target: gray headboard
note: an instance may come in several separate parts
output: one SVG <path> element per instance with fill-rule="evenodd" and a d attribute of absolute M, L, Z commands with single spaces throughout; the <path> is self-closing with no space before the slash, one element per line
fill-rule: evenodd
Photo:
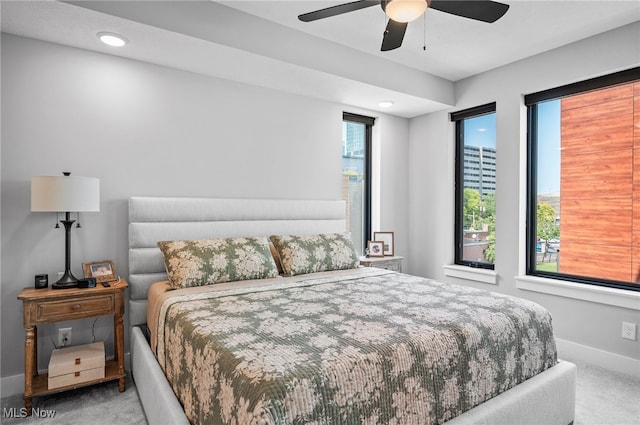
<path fill-rule="evenodd" d="M 146 302 L 148 289 L 153 282 L 166 279 L 165 268 L 157 242 L 163 240 L 187 240 L 226 237 L 257 236 L 279 234 L 306 234 L 342 232 L 346 229 L 345 213 L 346 203 L 340 200 L 293 200 L 247 199 L 185 198 L 173 197 L 131 197 L 129 201 L 129 286 L 130 297 L 128 313 L 131 326 L 146 324 Z"/>

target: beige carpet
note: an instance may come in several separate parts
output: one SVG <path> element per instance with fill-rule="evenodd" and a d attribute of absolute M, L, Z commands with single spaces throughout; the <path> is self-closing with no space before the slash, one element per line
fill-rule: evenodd
<path fill-rule="evenodd" d="M 20 410 L 23 406 L 23 401 L 20 395 L 3 398 L 1 401 L 2 413 L 0 424 L 37 424 L 94 425 L 147 424 L 133 382 L 129 379 L 127 383 L 127 390 L 123 393 L 118 392 L 116 383 L 108 383 L 56 395 L 34 398 L 34 407 L 40 409 L 44 413 L 55 411 L 55 417 L 51 418 L 34 417 L 26 418 L 6 417 L 20 415 Z M 635 377 L 613 373 L 604 369 L 590 365 L 578 364 L 578 376 L 576 396 L 576 413 L 574 425 L 640 425 L 640 372 Z"/>
<path fill-rule="evenodd" d="M 132 380 L 128 377 L 125 392 L 120 394 L 116 381 L 83 388 L 63 393 L 33 398 L 33 408 L 39 410 L 41 417 L 33 416 L 26 418 L 20 409 L 24 407 L 22 396 L 18 395 L 2 398 L 1 403 L 2 410 L 0 418 L 0 424 L 18 424 L 23 425 L 36 424 L 93 425 L 139 425 L 146 425 L 147 423 L 144 413 L 140 404 L 137 392 Z M 53 417 L 47 417 L 53 413 Z"/>
<path fill-rule="evenodd" d="M 608 371 L 599 367 L 575 362 L 578 367 L 578 375 L 576 393 L 576 412 L 574 425 L 640 425 L 640 372 L 634 377 Z"/>

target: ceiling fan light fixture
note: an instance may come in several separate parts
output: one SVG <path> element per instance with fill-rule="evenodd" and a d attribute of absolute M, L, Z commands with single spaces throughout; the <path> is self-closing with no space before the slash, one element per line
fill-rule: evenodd
<path fill-rule="evenodd" d="M 386 3 L 385 12 L 389 18 L 397 22 L 404 23 L 413 21 L 424 14 L 428 6 L 427 0 L 391 0 Z"/>

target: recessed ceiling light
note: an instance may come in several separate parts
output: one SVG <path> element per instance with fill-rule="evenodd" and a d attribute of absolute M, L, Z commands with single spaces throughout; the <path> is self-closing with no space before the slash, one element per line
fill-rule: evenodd
<path fill-rule="evenodd" d="M 124 37 L 118 34 L 107 32 L 101 32 L 97 34 L 98 37 L 103 43 L 113 47 L 121 47 L 127 44 L 128 40 Z"/>
<path fill-rule="evenodd" d="M 383 108 L 388 108 L 392 106 L 393 106 L 394 102 L 392 101 L 380 101 L 378 105 Z"/>

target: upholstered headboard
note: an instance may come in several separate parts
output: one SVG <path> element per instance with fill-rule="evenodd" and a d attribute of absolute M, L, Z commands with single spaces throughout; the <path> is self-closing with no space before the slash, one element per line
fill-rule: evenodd
<path fill-rule="evenodd" d="M 146 324 L 146 302 L 148 289 L 153 282 L 166 279 L 165 268 L 157 242 L 163 240 L 187 240 L 226 237 L 257 236 L 269 236 L 275 234 L 306 234 L 342 232 L 346 229 L 345 212 L 345 201 L 319 200 L 222 199 L 210 198 L 147 197 L 131 197 L 129 201 L 129 279 L 130 297 L 128 313 L 131 326 Z"/>

